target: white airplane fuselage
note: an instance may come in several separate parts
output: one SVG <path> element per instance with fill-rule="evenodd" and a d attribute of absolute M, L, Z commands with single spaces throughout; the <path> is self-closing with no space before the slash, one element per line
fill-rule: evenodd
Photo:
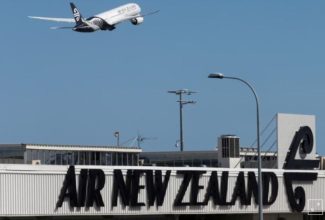
<path fill-rule="evenodd" d="M 91 32 L 99 30 L 111 30 L 115 29 L 115 25 L 120 23 L 124 21 L 130 20 L 132 24 L 137 25 L 142 23 L 144 19 L 141 15 L 141 10 L 140 6 L 134 3 L 128 3 L 130 4 L 123 5 L 119 7 L 103 12 L 86 19 L 87 20 L 83 20 L 84 24 L 77 26 L 73 28 L 74 31 L 83 32 Z"/>
<path fill-rule="evenodd" d="M 114 9 L 96 15 L 94 16 L 102 18 L 105 20 L 109 23 L 113 23 L 116 24 L 123 21 L 130 19 L 130 17 L 132 17 L 140 15 L 141 9 L 138 4 L 133 3 L 129 3 L 129 4 L 124 5 Z"/>

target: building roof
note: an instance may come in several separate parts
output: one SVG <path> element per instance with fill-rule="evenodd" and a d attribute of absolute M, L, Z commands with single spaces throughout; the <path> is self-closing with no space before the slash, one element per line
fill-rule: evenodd
<path fill-rule="evenodd" d="M 150 159 L 174 159 L 178 158 L 181 159 L 188 158 L 203 159 L 201 158 L 208 159 L 217 159 L 218 149 L 214 149 L 216 150 L 200 151 L 182 151 L 184 152 L 176 151 L 155 152 L 142 152 L 140 156 L 143 157 L 150 157 Z M 244 147 L 246 148 L 241 147 L 240 150 L 240 156 L 257 156 L 257 150 L 256 148 L 252 148 Z M 260 156 L 274 156 L 276 152 L 270 152 L 262 151 Z"/>
<path fill-rule="evenodd" d="M 139 147 L 134 147 L 112 146 L 104 146 L 92 145 L 94 146 L 88 145 L 68 145 L 46 144 L 27 144 L 23 143 L 21 144 L 0 144 L 0 150 L 9 149 L 19 148 L 22 149 L 39 150 L 43 150 L 64 151 L 86 151 L 107 152 L 113 152 L 132 153 L 139 153 L 143 150 Z"/>

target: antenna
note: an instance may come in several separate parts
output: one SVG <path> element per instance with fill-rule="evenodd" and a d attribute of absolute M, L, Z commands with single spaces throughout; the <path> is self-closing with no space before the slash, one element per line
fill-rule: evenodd
<path fill-rule="evenodd" d="M 159 138 L 155 137 L 145 137 L 141 135 L 138 133 L 136 140 L 137 140 L 137 145 L 140 149 L 141 145 L 141 143 L 142 143 L 147 140 L 156 140 Z"/>
<path fill-rule="evenodd" d="M 139 134 L 139 131 L 136 137 L 133 137 L 129 139 L 122 143 L 122 146 L 127 146 L 132 147 L 136 146 L 140 148 L 141 147 L 141 143 L 142 143 L 147 140 L 156 140 L 159 138 L 155 137 L 145 137 Z"/>

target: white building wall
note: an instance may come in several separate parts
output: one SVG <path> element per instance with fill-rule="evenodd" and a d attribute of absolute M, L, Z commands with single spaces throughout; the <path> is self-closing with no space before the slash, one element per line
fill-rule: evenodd
<path fill-rule="evenodd" d="M 202 202 L 207 187 L 211 171 L 218 171 L 218 175 L 221 175 L 221 171 L 229 171 L 228 192 L 227 201 L 230 200 L 236 180 L 239 171 L 244 171 L 246 176 L 248 171 L 255 171 L 251 169 L 198 168 L 179 168 L 153 167 L 92 167 L 76 166 L 76 173 L 77 177 L 81 168 L 102 169 L 106 176 L 105 186 L 101 191 L 105 207 L 97 208 L 91 207 L 89 208 L 71 209 L 66 200 L 61 208 L 56 209 L 56 203 L 58 199 L 68 167 L 66 166 L 50 166 L 40 165 L 36 166 L 28 165 L 0 165 L 0 216 L 65 216 L 88 215 L 146 215 L 179 214 L 201 214 L 244 213 L 257 213 L 258 209 L 257 205 L 245 206 L 240 206 L 238 198 L 234 206 L 213 206 L 211 199 L 207 206 L 189 207 L 174 207 L 173 203 L 182 181 L 180 176 L 176 177 L 176 170 L 203 170 L 207 171 L 200 180 L 200 185 L 204 185 L 204 189 L 200 191 L 198 200 Z M 151 169 L 168 170 L 172 171 L 163 206 L 157 208 L 156 206 L 148 207 L 138 207 L 134 208 L 118 206 L 119 207 L 111 207 L 111 201 L 113 182 L 113 169 L 121 169 L 126 171 L 128 169 Z M 306 194 L 306 204 L 304 212 L 308 212 L 308 199 L 325 199 L 325 171 L 318 171 L 318 179 L 313 182 L 296 182 L 294 186 L 303 186 Z M 276 174 L 278 178 L 279 187 L 277 199 L 273 205 L 264 208 L 265 213 L 291 213 L 283 181 L 283 174 L 284 170 L 267 170 Z M 139 202 L 146 202 L 146 190 L 141 190 L 139 196 Z M 190 199 L 188 191 L 185 196 L 185 201 Z M 141 177 L 141 183 L 145 186 L 145 180 Z M 309 171 L 294 171 L 297 172 L 311 172 Z M 78 177 L 76 179 L 78 186 Z"/>

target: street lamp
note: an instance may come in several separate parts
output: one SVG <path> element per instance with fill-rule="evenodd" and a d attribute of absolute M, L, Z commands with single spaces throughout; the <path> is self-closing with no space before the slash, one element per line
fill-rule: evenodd
<path fill-rule="evenodd" d="M 180 151 L 183 151 L 184 144 L 183 133 L 183 118 L 182 113 L 183 105 L 190 104 L 194 104 L 197 102 L 193 101 L 184 101 L 182 95 L 190 95 L 197 92 L 195 92 L 187 89 L 179 89 L 181 90 L 168 91 L 168 93 L 171 93 L 175 94 L 179 96 L 179 100 L 176 102 L 179 102 L 179 106 L 180 122 L 180 141 L 179 139 L 180 145 Z"/>
<path fill-rule="evenodd" d="M 212 73 L 214 74 L 209 74 L 208 78 L 227 79 L 231 79 L 240 81 L 247 85 L 253 93 L 255 98 L 256 104 L 256 117 L 257 137 L 257 141 L 258 161 L 258 197 L 259 215 L 259 219 L 262 220 L 263 220 L 263 208 L 262 189 L 262 185 L 261 158 L 260 139 L 259 110 L 259 104 L 258 97 L 254 89 L 249 83 L 242 79 L 241 78 L 224 76 L 223 74 L 219 73 Z"/>
<path fill-rule="evenodd" d="M 115 131 L 114 134 L 113 134 L 117 141 L 117 145 L 119 148 L 120 142 L 120 132 L 119 131 Z"/>

